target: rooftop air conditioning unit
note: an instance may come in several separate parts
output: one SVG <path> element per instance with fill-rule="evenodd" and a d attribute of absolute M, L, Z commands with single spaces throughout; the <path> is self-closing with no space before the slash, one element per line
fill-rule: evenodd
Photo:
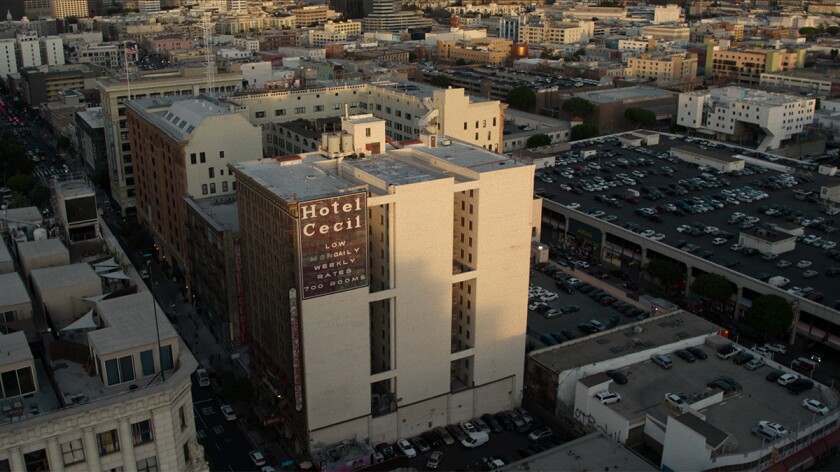
<path fill-rule="evenodd" d="M 453 142 L 449 139 L 443 139 L 439 141 L 442 146 L 450 146 L 452 143 Z"/>

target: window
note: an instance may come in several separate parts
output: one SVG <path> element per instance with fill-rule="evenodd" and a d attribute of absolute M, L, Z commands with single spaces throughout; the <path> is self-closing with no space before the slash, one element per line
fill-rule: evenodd
<path fill-rule="evenodd" d="M 219 157 L 222 159 L 226 158 L 225 157 L 225 151 L 219 151 Z"/>
<path fill-rule="evenodd" d="M 260 112 L 256 112 L 255 116 L 257 117 L 255 118 L 264 118 L 265 116 L 265 112 L 261 111 Z"/>
<path fill-rule="evenodd" d="M 97 440 L 100 457 L 120 450 L 117 430 L 111 430 L 109 431 L 97 434 Z"/>
<path fill-rule="evenodd" d="M 306 112 L 306 108 L 304 107 L 296 107 L 295 109 L 295 113 L 298 114 L 303 114 Z"/>
<path fill-rule="evenodd" d="M 155 373 L 153 354 L 153 350 L 147 350 L 140 353 L 141 362 L 141 367 L 143 376 L 151 375 Z"/>
<path fill-rule="evenodd" d="M 286 110 L 284 109 L 278 109 L 276 110 L 275 111 L 275 116 L 285 116 L 286 114 Z"/>
<path fill-rule="evenodd" d="M 400 110 L 396 110 L 395 113 L 396 116 L 398 117 L 402 117 L 402 112 Z"/>
<path fill-rule="evenodd" d="M 162 370 L 171 370 L 173 367 L 172 349 L 171 345 L 163 345 L 160 349 L 160 361 Z"/>
<path fill-rule="evenodd" d="M 468 128 L 468 126 L 467 122 L 464 122 L 464 130 L 467 130 Z"/>
<path fill-rule="evenodd" d="M 187 426 L 186 417 L 184 409 L 184 405 L 182 405 L 179 409 L 179 416 L 180 426 L 182 430 L 186 428 Z"/>
<path fill-rule="evenodd" d="M 82 439 L 81 438 L 62 443 L 60 446 L 63 458 L 64 465 L 67 466 L 84 461 L 85 459 Z"/>
<path fill-rule="evenodd" d="M 107 360 L 105 363 L 105 367 L 107 376 L 107 385 L 109 386 L 134 380 L 135 379 L 135 375 L 132 356 L 125 356 L 120 358 Z"/>
<path fill-rule="evenodd" d="M 210 183 L 210 192 L 211 194 L 215 194 L 216 192 L 216 184 L 214 183 Z"/>
<path fill-rule="evenodd" d="M 192 153 L 190 154 L 191 164 L 196 164 L 197 162 L 197 158 L 196 153 Z"/>
<path fill-rule="evenodd" d="M 365 131 L 365 136 L 367 137 L 371 137 L 371 128 L 366 128 Z"/>
<path fill-rule="evenodd" d="M 333 110 L 340 110 L 341 106 L 339 103 L 335 103 L 334 105 L 333 103 Z"/>
<path fill-rule="evenodd" d="M 147 443 L 153 441 L 152 425 L 150 420 L 145 420 L 137 423 L 132 424 L 132 428 L 134 445 L 139 445 Z"/>
<path fill-rule="evenodd" d="M 229 187 L 227 181 L 223 181 L 222 184 L 222 190 L 223 192 L 227 192 Z"/>
<path fill-rule="evenodd" d="M 11 322 L 15 321 L 17 318 L 17 311 L 15 310 L 10 310 L 12 311 L 0 312 L 0 322 L 5 322 L 3 323 Z"/>
<path fill-rule="evenodd" d="M 391 114 L 392 112 L 391 108 L 390 107 L 386 107 L 386 111 L 385 109 L 386 114 Z"/>
<path fill-rule="evenodd" d="M 313 107 L 315 112 L 320 112 L 324 111 L 324 105 L 317 105 Z"/>
<path fill-rule="evenodd" d="M 379 111 L 383 110 L 382 109 L 380 104 L 377 104 L 376 106 L 376 110 Z"/>
<path fill-rule="evenodd" d="M 199 156 L 200 163 L 206 163 L 206 156 L 205 152 L 201 152 L 200 151 Z"/>
<path fill-rule="evenodd" d="M 11 370 L 3 373 L 0 379 L 1 386 L 0 394 L 2 394 L 2 398 L 9 398 L 28 394 L 35 391 L 32 373 L 29 367 L 25 367 L 15 370 Z"/>
<path fill-rule="evenodd" d="M 208 193 L 208 188 L 207 184 L 202 184 L 201 187 L 202 195 L 207 195 Z"/>
<path fill-rule="evenodd" d="M 138 472 L 158 472 L 158 468 L 156 460 L 156 457 L 152 457 L 145 459 L 136 462 Z"/>
<path fill-rule="evenodd" d="M 208 174 L 209 178 L 214 178 L 215 176 L 215 169 L 212 167 L 211 166 L 208 170 Z"/>

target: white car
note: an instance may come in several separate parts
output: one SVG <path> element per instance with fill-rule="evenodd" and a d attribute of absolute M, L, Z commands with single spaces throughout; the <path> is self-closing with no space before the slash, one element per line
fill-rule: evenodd
<path fill-rule="evenodd" d="M 753 347 L 752 350 L 754 352 L 760 356 L 765 358 L 769 358 L 772 359 L 774 353 L 765 347 L 758 346 L 760 347 Z"/>
<path fill-rule="evenodd" d="M 722 245 L 726 243 L 727 241 L 726 239 L 719 237 L 717 237 L 712 240 L 712 244 L 715 245 Z"/>
<path fill-rule="evenodd" d="M 565 205 L 569 208 L 572 209 L 576 209 L 580 207 L 580 204 L 575 202 Z"/>
<path fill-rule="evenodd" d="M 802 401 L 802 406 L 811 411 L 817 413 L 821 415 L 825 415 L 829 413 L 830 409 L 820 402 L 814 399 L 806 399 Z"/>
<path fill-rule="evenodd" d="M 258 466 L 262 466 L 266 464 L 266 461 L 263 455 L 260 451 L 254 450 L 249 452 L 249 457 L 254 465 Z"/>
<path fill-rule="evenodd" d="M 666 393 L 664 398 L 667 403 L 675 407 L 680 408 L 686 402 L 680 395 L 672 393 Z"/>
<path fill-rule="evenodd" d="M 744 246 L 741 244 L 737 243 L 730 246 L 730 250 L 735 251 L 740 251 L 744 249 Z"/>
<path fill-rule="evenodd" d="M 803 269 L 806 268 L 811 267 L 812 263 L 811 261 L 806 260 L 802 260 L 797 263 L 797 268 Z"/>
<path fill-rule="evenodd" d="M 657 233 L 653 230 L 648 229 L 639 234 L 644 237 L 650 238 L 656 234 Z"/>
<path fill-rule="evenodd" d="M 607 390 L 608 391 L 603 391 L 595 394 L 595 398 L 599 400 L 603 404 L 607 405 L 621 401 L 621 396 L 616 392 L 611 391 Z"/>
<path fill-rule="evenodd" d="M 471 436 L 477 433 L 478 431 L 472 423 L 468 421 L 465 421 L 460 424 L 461 429 L 469 436 Z"/>
<path fill-rule="evenodd" d="M 687 225 L 680 225 L 676 230 L 680 233 L 684 233 L 688 232 L 692 230 L 692 227 L 691 227 Z"/>
<path fill-rule="evenodd" d="M 221 405 L 220 410 L 225 419 L 229 421 L 233 421 L 237 419 L 237 417 L 234 410 L 233 409 L 230 405 L 224 404 L 226 405 Z"/>
<path fill-rule="evenodd" d="M 664 239 L 665 237 L 666 236 L 662 233 L 657 233 L 652 236 L 649 238 L 656 241 L 660 241 Z"/>
<path fill-rule="evenodd" d="M 799 376 L 795 374 L 784 374 L 778 378 L 777 383 L 780 385 L 785 386 L 799 379 Z"/>
<path fill-rule="evenodd" d="M 706 226 L 703 230 L 705 234 L 717 234 L 720 232 L 719 228 L 712 226 Z"/>
<path fill-rule="evenodd" d="M 783 353 L 786 353 L 786 346 L 782 344 L 776 343 L 768 343 L 764 345 L 765 348 L 773 352 L 785 354 Z"/>
<path fill-rule="evenodd" d="M 766 429 L 773 431 L 780 436 L 788 434 L 789 431 L 784 427 L 778 423 L 777 423 L 764 420 L 759 422 L 759 426 Z"/>
<path fill-rule="evenodd" d="M 416 457 L 417 453 L 412 444 L 406 439 L 400 439 L 397 443 L 398 448 L 406 457 L 411 458 Z"/>

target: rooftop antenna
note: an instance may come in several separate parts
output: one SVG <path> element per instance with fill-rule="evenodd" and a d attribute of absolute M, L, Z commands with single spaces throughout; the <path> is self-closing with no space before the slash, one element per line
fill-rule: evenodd
<path fill-rule="evenodd" d="M 215 57 L 211 46 L 212 34 L 211 30 L 212 24 L 210 21 L 210 14 L 206 12 L 205 13 L 202 18 L 202 24 L 206 69 L 206 93 L 211 96 L 214 96 L 215 62 Z"/>

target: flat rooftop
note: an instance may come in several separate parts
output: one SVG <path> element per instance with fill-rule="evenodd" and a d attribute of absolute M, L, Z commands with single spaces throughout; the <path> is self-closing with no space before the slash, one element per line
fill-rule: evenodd
<path fill-rule="evenodd" d="M 772 105 L 779 106 L 808 99 L 803 97 L 795 95 L 780 93 L 734 86 L 725 87 L 689 92 L 690 95 L 697 96 L 709 96 L 712 101 L 721 102 L 745 102 L 754 103 L 758 105 Z"/>
<path fill-rule="evenodd" d="M 197 199 L 193 199 L 189 197 L 185 197 L 185 201 L 200 214 L 218 231 L 226 231 L 239 232 L 238 206 L 235 194 L 222 197 L 212 197 Z"/>
<path fill-rule="evenodd" d="M 151 292 L 146 291 L 97 302 L 98 311 L 104 321 L 104 327 L 88 333 L 88 338 L 100 356 L 126 350 L 138 346 L 142 346 L 156 343 L 158 338 L 158 330 L 161 341 L 175 339 L 179 336 L 169 322 L 160 306 L 154 301 Z M 153 311 L 157 309 L 157 321 Z"/>
<path fill-rule="evenodd" d="M 230 165 L 237 171 L 242 173 L 285 201 L 290 202 L 303 201 L 326 196 L 339 194 L 357 188 L 358 184 L 348 182 L 316 165 L 316 163 L 332 164 L 326 159 L 317 153 L 311 153 L 298 156 L 287 156 L 280 158 L 270 158 L 253 161 L 238 162 Z"/>
<path fill-rule="evenodd" d="M 84 196 L 95 196 L 95 190 L 86 179 L 79 179 L 77 180 L 73 180 L 57 181 L 58 190 L 65 199 Z"/>
<path fill-rule="evenodd" d="M 601 362 L 634 352 L 653 349 L 659 346 L 668 345 L 685 339 L 712 334 L 719 330 L 718 326 L 704 319 L 684 311 L 679 311 L 674 313 L 650 318 L 643 321 L 619 326 L 596 335 L 583 338 L 532 352 L 530 358 L 557 373 L 583 365 Z"/>
<path fill-rule="evenodd" d="M 4 307 L 28 303 L 32 303 L 29 294 L 19 274 L 13 271 L 12 273 L 0 274 L 0 307 Z"/>
<path fill-rule="evenodd" d="M 7 225 L 13 227 L 17 225 L 14 223 L 9 224 L 9 222 L 28 222 L 33 225 L 42 222 L 43 218 L 37 207 L 34 206 L 28 207 L 0 210 L 0 227 Z"/>
<path fill-rule="evenodd" d="M 33 285 L 37 285 L 42 293 L 59 288 L 77 285 L 94 280 L 98 282 L 100 278 L 88 263 L 77 263 L 62 266 L 50 267 L 32 270 L 30 275 L 32 279 Z"/>
<path fill-rule="evenodd" d="M 664 423 L 669 416 L 678 417 L 684 424 L 706 436 L 709 444 L 715 447 L 722 439 L 718 431 L 735 437 L 738 451 L 747 451 L 760 448 L 763 441 L 751 434 L 751 430 L 762 420 L 777 422 L 791 430 L 796 430 L 799 425 L 803 428 L 815 419 L 815 415 L 800 405 L 804 398 L 815 398 L 831 408 L 837 407 L 837 396 L 828 389 L 814 389 L 801 395 L 791 395 L 784 386 L 768 381 L 764 378 L 774 367 L 766 366 L 752 371 L 729 360 L 722 360 L 715 355 L 715 350 L 709 346 L 700 346 L 708 355 L 708 359 L 688 363 L 668 352 L 660 352 L 669 355 L 674 366 L 670 369 L 663 369 L 649 360 L 617 369 L 629 379 L 628 383 L 620 386 L 613 381 L 608 389 L 618 392 L 622 400 L 608 407 L 626 418 L 642 421 L 647 414 Z M 730 377 L 743 386 L 742 391 L 700 410 L 706 421 L 689 418 L 664 403 L 664 394 L 669 393 L 682 394 L 689 404 L 706 398 L 711 394 L 716 394 L 720 390 L 710 389 L 705 384 L 720 376 Z"/>
<path fill-rule="evenodd" d="M 543 471 L 547 472 L 564 471 L 614 471 L 653 472 L 659 469 L 645 461 L 638 455 L 601 433 L 596 432 L 582 437 L 505 466 L 497 470 L 504 471 L 529 471 L 536 472 Z"/>
<path fill-rule="evenodd" d="M 5 238 L 0 238 L 0 264 L 7 262 L 13 262 L 11 254 L 5 242 Z"/>
<path fill-rule="evenodd" d="M 404 149 L 417 149 L 424 153 L 449 162 L 474 172 L 480 173 L 501 170 L 514 167 L 521 167 L 523 165 L 508 157 L 485 150 L 485 149 L 466 144 L 451 139 L 451 144 L 447 145 L 439 145 L 433 148 L 425 146 L 410 146 Z M 404 154 L 404 150 L 395 150 L 391 152 L 396 155 Z M 437 142 L 446 141 L 446 138 L 441 138 Z"/>
<path fill-rule="evenodd" d="M 631 100 L 659 98 L 665 98 L 678 95 L 674 92 L 652 87 L 633 86 L 635 87 L 628 87 L 594 91 L 575 93 L 574 96 L 584 98 L 592 102 L 600 104 L 606 104 L 626 101 Z"/>
<path fill-rule="evenodd" d="M 682 146 L 675 146 L 671 149 L 675 150 L 701 156 L 710 159 L 726 163 L 737 162 L 743 160 L 738 158 L 734 157 L 735 153 L 729 152 L 724 152 L 708 149 L 704 149 L 694 146 L 680 145 Z"/>
<path fill-rule="evenodd" d="M 440 179 L 448 176 L 440 172 L 435 172 L 411 164 L 405 160 L 397 159 L 390 155 L 385 154 L 381 154 L 354 161 L 344 161 L 344 163 L 350 166 L 382 180 L 390 185 L 403 185 Z M 400 154 L 405 156 L 405 152 Z"/>
<path fill-rule="evenodd" d="M 67 254 L 69 258 L 69 251 L 58 238 L 30 241 L 18 244 L 18 254 L 21 260 L 32 259 L 56 255 Z"/>
<path fill-rule="evenodd" d="M 0 353 L 3 353 L 0 357 L 0 366 L 5 366 L 14 364 L 34 358 L 32 354 L 26 339 L 25 333 L 21 331 L 17 331 L 9 334 L 4 334 L 0 333 Z"/>

